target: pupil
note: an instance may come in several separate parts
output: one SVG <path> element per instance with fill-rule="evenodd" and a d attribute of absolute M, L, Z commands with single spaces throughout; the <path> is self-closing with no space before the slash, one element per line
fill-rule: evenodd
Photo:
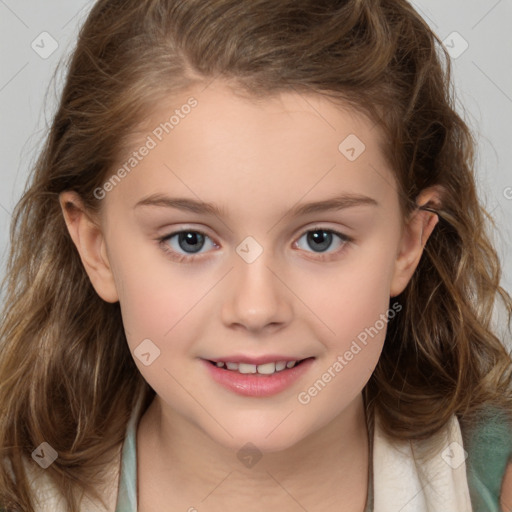
<path fill-rule="evenodd" d="M 319 230 L 317 231 L 313 231 L 308 234 L 308 242 L 312 241 L 316 244 L 319 244 L 319 249 L 324 250 L 330 246 L 332 238 L 332 234 L 324 230 Z"/>
<path fill-rule="evenodd" d="M 186 251 L 188 248 L 183 246 L 182 242 L 187 242 L 185 243 L 194 246 L 199 246 L 194 249 L 200 250 L 204 241 L 204 236 L 199 233 L 189 232 L 179 233 L 179 244 L 182 249 Z M 191 252 L 195 252 L 193 249 Z"/>

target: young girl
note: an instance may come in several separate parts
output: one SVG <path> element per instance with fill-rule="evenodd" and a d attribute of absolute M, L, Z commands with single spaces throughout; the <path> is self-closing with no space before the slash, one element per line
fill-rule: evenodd
<path fill-rule="evenodd" d="M 11 511 L 298 511 L 455 512 L 512 510 L 512 359 L 490 323 L 495 305 L 502 304 L 512 314 L 512 298 L 500 287 L 500 265 L 484 222 L 489 218 L 478 200 L 473 172 L 474 140 L 452 104 L 449 58 L 434 34 L 405 0 L 123 0 L 99 0 L 80 33 L 58 111 L 28 187 L 14 212 L 0 341 L 0 443 L 3 455 L 0 476 L 0 508 Z"/>

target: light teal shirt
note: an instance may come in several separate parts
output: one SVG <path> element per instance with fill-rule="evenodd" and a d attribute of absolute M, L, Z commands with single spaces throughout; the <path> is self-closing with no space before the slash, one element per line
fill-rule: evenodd
<path fill-rule="evenodd" d="M 501 485 L 507 463 L 512 461 L 512 436 L 511 425 L 507 422 L 503 413 L 495 409 L 488 409 L 487 413 L 483 416 L 481 426 L 473 432 L 463 433 L 465 448 L 468 453 L 466 463 L 468 480 L 473 512 L 501 512 L 499 501 Z M 137 512 L 137 469 L 136 446 L 136 429 L 139 417 L 140 401 L 127 424 L 127 432 L 123 446 L 119 487 L 116 512 Z M 373 512 L 373 471 L 370 463 L 367 502 L 365 512 Z M 373 436 L 370 434 L 370 461 L 373 461 Z"/>
<path fill-rule="evenodd" d="M 470 432 L 463 432 L 464 447 L 468 453 L 468 457 L 466 461 L 469 491 L 474 512 L 502 512 L 499 502 L 504 475 L 508 463 L 512 463 L 512 426 L 507 420 L 504 411 L 494 408 L 488 408 L 482 415 L 479 427 Z"/>
<path fill-rule="evenodd" d="M 140 401 L 139 404 L 135 409 L 127 425 L 127 430 L 122 452 L 120 477 L 117 501 L 116 512 L 137 512 L 137 468 L 136 445 L 136 428 L 139 416 Z"/>

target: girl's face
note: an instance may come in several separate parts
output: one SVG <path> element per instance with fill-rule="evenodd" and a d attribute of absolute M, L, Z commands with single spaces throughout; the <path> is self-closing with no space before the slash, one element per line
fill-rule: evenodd
<path fill-rule="evenodd" d="M 379 148 L 379 131 L 370 121 L 348 110 L 342 110 L 321 96 L 289 93 L 259 101 L 243 99 L 218 81 L 203 90 L 193 89 L 156 108 L 125 160 L 114 171 L 128 164 L 96 194 L 103 197 L 101 252 L 104 269 L 86 267 L 96 290 L 107 301 L 119 300 L 129 347 L 142 375 L 157 394 L 164 414 L 178 418 L 226 447 L 238 448 L 249 441 L 263 451 L 281 450 L 291 446 L 343 415 L 357 402 L 378 361 L 385 337 L 390 298 L 403 290 L 420 257 L 424 238 L 434 226 L 423 221 L 402 227 L 396 184 Z M 263 360 L 276 362 L 311 359 L 273 376 L 236 374 L 227 369 L 215 369 L 211 361 Z M 389 311 L 390 318 L 400 315 L 400 307 Z M 259 369 L 272 371 L 272 364 Z"/>

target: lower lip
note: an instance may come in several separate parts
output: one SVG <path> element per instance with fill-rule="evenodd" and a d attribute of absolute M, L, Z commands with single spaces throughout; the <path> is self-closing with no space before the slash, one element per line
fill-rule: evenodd
<path fill-rule="evenodd" d="M 309 369 L 315 358 L 309 358 L 292 368 L 283 370 L 270 375 L 257 374 L 242 374 L 237 371 L 228 370 L 224 368 L 220 368 L 206 360 L 202 360 L 213 379 L 226 388 L 236 393 L 244 396 L 263 397 L 275 395 L 283 391 L 288 388 L 302 376 Z"/>

